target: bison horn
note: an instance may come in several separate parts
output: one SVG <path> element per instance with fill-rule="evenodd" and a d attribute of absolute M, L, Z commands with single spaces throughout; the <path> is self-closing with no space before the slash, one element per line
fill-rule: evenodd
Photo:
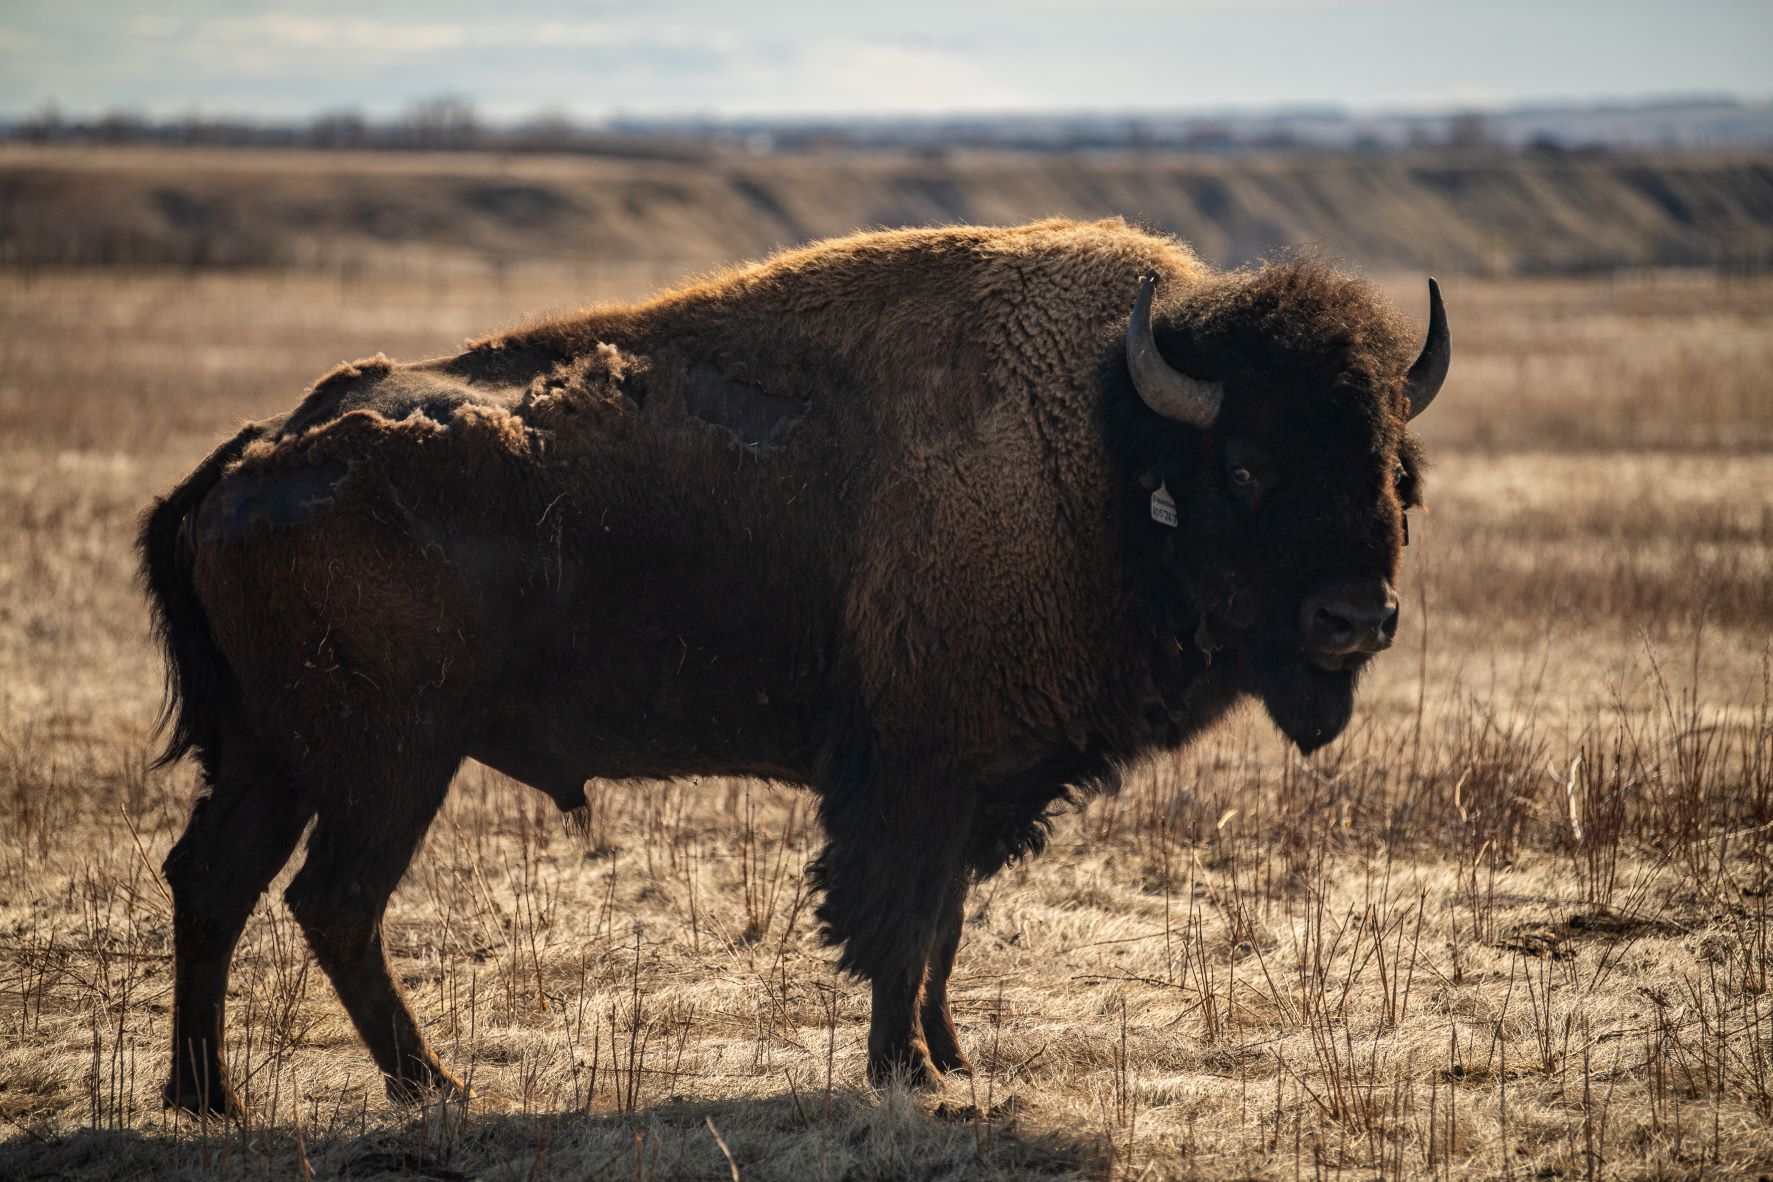
<path fill-rule="evenodd" d="M 1430 297 L 1430 316 L 1427 340 L 1421 353 L 1406 375 L 1406 390 L 1409 406 L 1407 418 L 1412 420 L 1422 413 L 1436 397 L 1448 373 L 1450 362 L 1450 337 L 1446 315 L 1437 281 L 1432 277 L 1428 280 Z"/>
<path fill-rule="evenodd" d="M 1217 417 L 1223 400 L 1223 391 L 1218 383 L 1195 379 L 1171 367 L 1163 358 L 1154 341 L 1151 308 L 1156 275 L 1148 274 L 1142 277 L 1127 332 L 1126 357 L 1135 388 L 1146 405 L 1160 415 L 1203 429 L 1210 427 Z"/>

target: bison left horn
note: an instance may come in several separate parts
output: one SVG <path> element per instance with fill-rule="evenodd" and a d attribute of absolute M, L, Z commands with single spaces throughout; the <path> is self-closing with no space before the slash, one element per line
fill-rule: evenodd
<path fill-rule="evenodd" d="M 1159 415 L 1203 429 L 1210 427 L 1217 417 L 1222 404 L 1223 392 L 1220 384 L 1190 377 L 1171 367 L 1163 358 L 1154 341 L 1151 308 L 1156 276 L 1149 273 L 1142 277 L 1127 332 L 1126 357 L 1135 388 L 1146 405 Z"/>
<path fill-rule="evenodd" d="M 1430 297 L 1430 316 L 1427 340 L 1421 353 L 1406 375 L 1406 394 L 1409 405 L 1407 419 L 1413 419 L 1422 413 L 1437 395 L 1447 375 L 1450 364 L 1450 336 L 1446 314 L 1437 281 L 1431 277 L 1428 281 Z"/>

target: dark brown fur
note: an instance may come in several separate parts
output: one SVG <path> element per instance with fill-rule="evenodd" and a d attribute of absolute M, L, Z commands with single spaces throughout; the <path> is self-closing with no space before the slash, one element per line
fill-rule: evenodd
<path fill-rule="evenodd" d="M 1119 762 L 1184 742 L 1250 692 L 1306 747 L 1341 729 L 1354 677 L 1303 672 L 1286 621 L 1307 581 L 1346 570 L 1393 574 L 1415 462 L 1399 417 L 1404 338 L 1368 288 L 1309 262 L 1218 276 L 1178 243 L 1112 222 L 876 233 L 815 245 L 634 306 L 604 308 L 487 339 L 452 357 L 403 367 L 379 358 L 328 374 L 287 418 L 249 427 L 150 511 L 143 530 L 144 569 L 170 659 L 171 758 L 196 749 L 211 788 L 165 866 L 175 895 L 178 969 L 170 1103 L 232 1108 L 220 1051 L 227 962 L 245 917 L 312 817 L 316 825 L 288 902 L 396 1094 L 456 1086 L 427 1046 L 381 959 L 381 911 L 464 758 L 476 758 L 574 807 L 586 779 L 747 773 L 803 784 L 819 792 L 828 845 L 813 869 L 825 896 L 820 915 L 844 967 L 874 982 L 870 1071 L 925 1078 L 965 1065 L 945 999 L 968 884 L 1040 846 L 1052 805 L 1108 786 Z M 1224 422 L 1203 433 L 1156 417 L 1133 393 L 1119 347 L 1140 273 L 1161 275 L 1158 338 L 1172 364 L 1227 383 Z M 1229 439 L 1255 439 L 1291 473 L 1272 507 L 1241 517 L 1220 486 Z M 1175 493 L 1185 520 L 1173 531 L 1149 520 L 1147 486 L 1162 480 Z"/>

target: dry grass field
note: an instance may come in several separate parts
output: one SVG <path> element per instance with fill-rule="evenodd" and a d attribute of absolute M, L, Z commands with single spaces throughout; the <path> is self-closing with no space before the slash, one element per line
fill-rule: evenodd
<path fill-rule="evenodd" d="M 161 676 L 132 574 L 134 515 L 239 419 L 283 408 L 333 362 L 377 351 L 414 358 L 536 310 L 641 291 L 656 275 L 344 278 L 311 273 L 0 272 L 0 1178 L 591 1178 L 1751 1177 L 1773 1175 L 1773 280 L 1692 275 L 1446 284 L 1459 356 L 1446 392 L 1422 423 L 1436 461 L 1406 559 L 1404 635 L 1368 683 L 1351 733 L 1302 762 L 1252 709 L 1183 756 L 1136 770 L 1122 794 L 1062 820 L 1050 852 L 974 892 L 955 982 L 957 1020 L 978 1071 L 934 1096 L 872 1092 L 862 1082 L 867 990 L 835 975 L 813 935 L 802 869 L 817 845 L 808 796 L 748 781 L 594 786 L 588 832 L 569 830 L 543 796 L 470 766 L 392 905 L 386 933 L 396 967 L 445 1062 L 471 1076 L 473 1102 L 395 1110 L 273 887 L 241 942 L 229 1012 L 232 1065 L 253 1114 L 244 1125 L 201 1124 L 160 1111 L 170 988 L 170 907 L 156 871 L 194 796 L 193 770 L 144 771 Z M 1420 315 L 1419 276 L 1387 286 Z"/>

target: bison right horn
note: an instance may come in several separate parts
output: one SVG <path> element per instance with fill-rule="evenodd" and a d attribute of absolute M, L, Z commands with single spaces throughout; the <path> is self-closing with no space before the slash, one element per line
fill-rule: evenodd
<path fill-rule="evenodd" d="M 1406 375 L 1406 394 L 1409 405 L 1407 419 L 1412 420 L 1422 413 L 1435 398 L 1446 378 L 1450 365 L 1450 333 L 1438 282 L 1432 276 L 1428 280 L 1430 299 L 1430 318 L 1427 339 L 1421 353 Z"/>
<path fill-rule="evenodd" d="M 1126 358 L 1135 388 L 1146 405 L 1160 415 L 1202 429 L 1210 427 L 1217 418 L 1223 399 L 1223 391 L 1218 383 L 1193 378 L 1171 367 L 1163 358 L 1154 341 L 1151 307 L 1156 278 L 1154 273 L 1142 277 L 1127 331 Z"/>

